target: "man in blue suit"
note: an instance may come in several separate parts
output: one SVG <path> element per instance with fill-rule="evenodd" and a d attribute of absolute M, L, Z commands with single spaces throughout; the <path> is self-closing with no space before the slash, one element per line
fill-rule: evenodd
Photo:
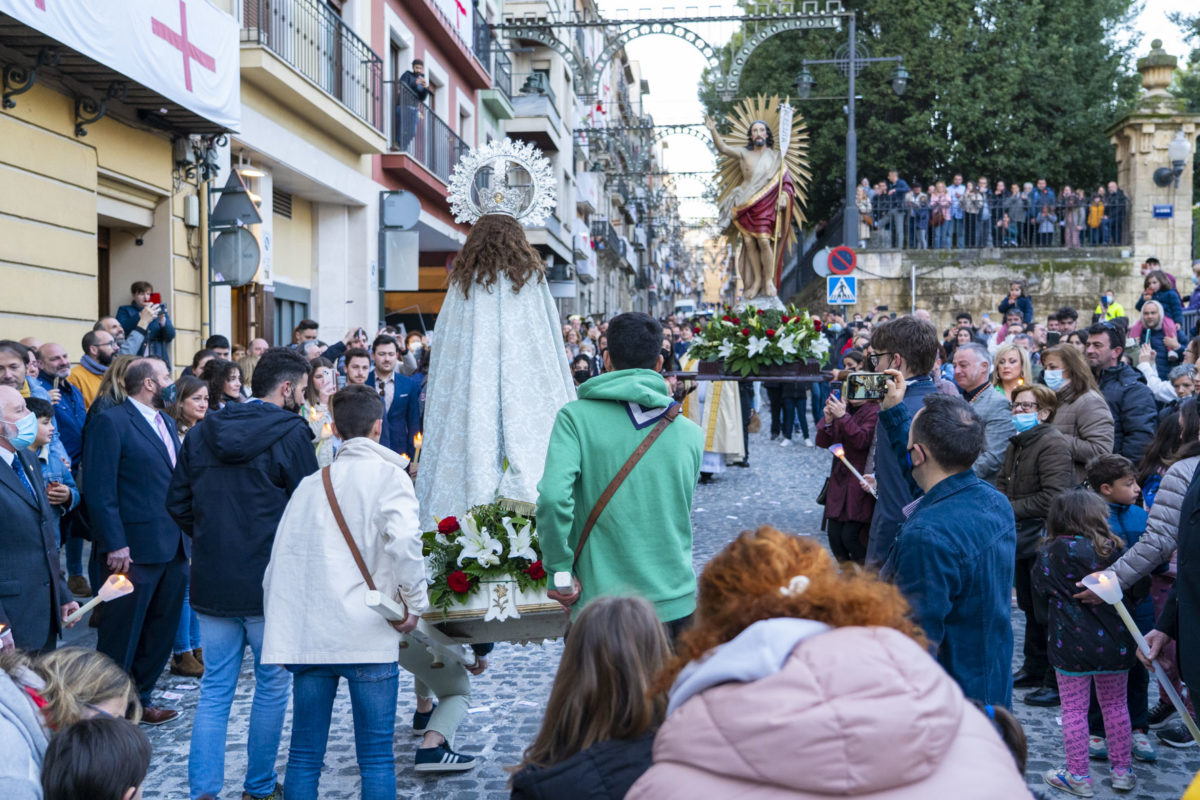
<path fill-rule="evenodd" d="M 37 421 L 18 391 L 9 386 L 0 385 L 0 517 L 4 522 L 0 529 L 0 650 L 12 646 L 35 652 L 53 650 L 62 627 L 62 619 L 80 606 L 72 600 L 58 562 L 58 516 L 48 501 L 40 469 L 27 450 L 37 432 Z"/>
<path fill-rule="evenodd" d="M 397 453 L 413 458 L 415 452 L 414 437 L 421 428 L 419 400 L 420 383 L 396 371 L 399 359 L 399 345 L 394 337 L 384 334 L 376 338 L 372 346 L 375 368 L 367 378 L 367 385 L 377 390 L 384 403 L 385 415 L 382 435 L 380 443 Z"/>
<path fill-rule="evenodd" d="M 127 401 L 98 415 L 90 424 L 84 444 L 83 491 L 87 498 L 94 539 L 106 575 L 124 572 L 135 587 L 132 594 L 105 604 L 100 617 L 97 648 L 129 671 L 138 687 L 144 708 L 143 723 L 160 724 L 178 716 L 178 712 L 152 705 L 151 692 L 170 655 L 181 612 L 188 568 L 189 543 L 166 509 L 166 497 L 180 445 L 174 424 L 163 414 L 163 390 L 173 383 L 165 362 L 153 357 L 133 361 L 123 378 Z"/>

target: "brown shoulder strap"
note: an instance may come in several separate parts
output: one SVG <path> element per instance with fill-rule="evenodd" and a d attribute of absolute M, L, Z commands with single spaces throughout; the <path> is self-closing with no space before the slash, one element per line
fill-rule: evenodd
<path fill-rule="evenodd" d="M 599 517 L 616 492 L 633 469 L 667 427 L 680 414 L 680 404 L 672 403 L 652 430 L 643 440 L 608 485 L 596 503 L 586 521 L 575 549 L 575 557 L 573 568 L 577 565 L 586 543 Z"/>
<path fill-rule="evenodd" d="M 327 498 L 336 521 L 350 550 L 356 564 L 364 579 L 369 590 L 374 591 L 376 588 L 360 552 L 351 535 L 335 495 L 331 478 L 331 466 L 325 466 L 322 470 L 322 480 Z"/>

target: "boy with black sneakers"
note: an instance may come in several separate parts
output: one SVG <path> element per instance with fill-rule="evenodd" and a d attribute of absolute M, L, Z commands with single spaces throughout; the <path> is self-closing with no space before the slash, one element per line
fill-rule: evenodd
<path fill-rule="evenodd" d="M 1133 463 L 1121 454 L 1104 454 L 1091 459 L 1086 467 L 1088 485 L 1108 503 L 1110 509 L 1109 528 L 1123 540 L 1126 548 L 1132 547 L 1146 531 L 1148 513 L 1136 503 L 1140 492 Z M 1139 661 L 1128 672 L 1127 702 L 1132 729 L 1132 755 L 1137 761 L 1150 762 L 1157 761 L 1157 748 L 1148 735 L 1148 696 L 1149 674 Z M 1141 590 L 1145 580 L 1130 589 L 1131 614 L 1144 635 L 1154 628 L 1154 606 L 1147 593 Z M 1094 759 L 1105 759 L 1107 754 L 1103 720 L 1092 687 L 1093 700 L 1089 708 L 1089 756 Z"/>

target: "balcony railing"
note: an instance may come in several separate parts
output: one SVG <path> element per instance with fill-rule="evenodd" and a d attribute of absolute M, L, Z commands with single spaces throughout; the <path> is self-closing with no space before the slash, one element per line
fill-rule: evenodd
<path fill-rule="evenodd" d="M 624 257 L 624 244 L 617 233 L 613 225 L 606 219 L 596 219 L 591 222 L 591 237 L 598 251 L 606 252 L 614 258 Z"/>
<path fill-rule="evenodd" d="M 511 102 L 512 94 L 512 64 L 510 59 L 504 51 L 494 48 L 492 74 L 494 88 L 499 89 Z"/>
<path fill-rule="evenodd" d="M 472 50 L 477 59 L 486 68 L 490 67 L 492 46 L 492 31 L 478 7 L 473 7 L 473 35 Z"/>
<path fill-rule="evenodd" d="M 361 119 L 382 132 L 382 59 L 335 14 L 329 6 L 315 0 L 244 0 L 241 41 L 259 44 L 269 49 Z"/>
<path fill-rule="evenodd" d="M 393 144 L 394 149 L 409 155 L 424 166 L 443 182 L 449 183 L 451 169 L 468 149 L 466 144 L 445 121 L 436 115 L 431 107 L 418 99 L 417 94 L 404 83 L 397 81 L 394 85 L 395 138 Z"/>

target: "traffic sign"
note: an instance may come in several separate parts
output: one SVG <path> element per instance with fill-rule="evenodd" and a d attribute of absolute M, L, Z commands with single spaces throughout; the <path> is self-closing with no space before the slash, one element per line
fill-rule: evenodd
<path fill-rule="evenodd" d="M 835 275 L 827 277 L 827 305 L 852 305 L 856 303 L 857 289 L 857 280 L 856 276 Z"/>
<path fill-rule="evenodd" d="M 830 274 L 829 265 L 830 248 L 826 247 L 820 250 L 814 255 L 812 263 L 814 272 L 819 276 L 826 277 Z"/>
<path fill-rule="evenodd" d="M 833 275 L 848 275 L 852 273 L 856 265 L 857 258 L 854 250 L 847 246 L 841 245 L 836 247 L 831 251 L 828 262 L 829 270 Z"/>

